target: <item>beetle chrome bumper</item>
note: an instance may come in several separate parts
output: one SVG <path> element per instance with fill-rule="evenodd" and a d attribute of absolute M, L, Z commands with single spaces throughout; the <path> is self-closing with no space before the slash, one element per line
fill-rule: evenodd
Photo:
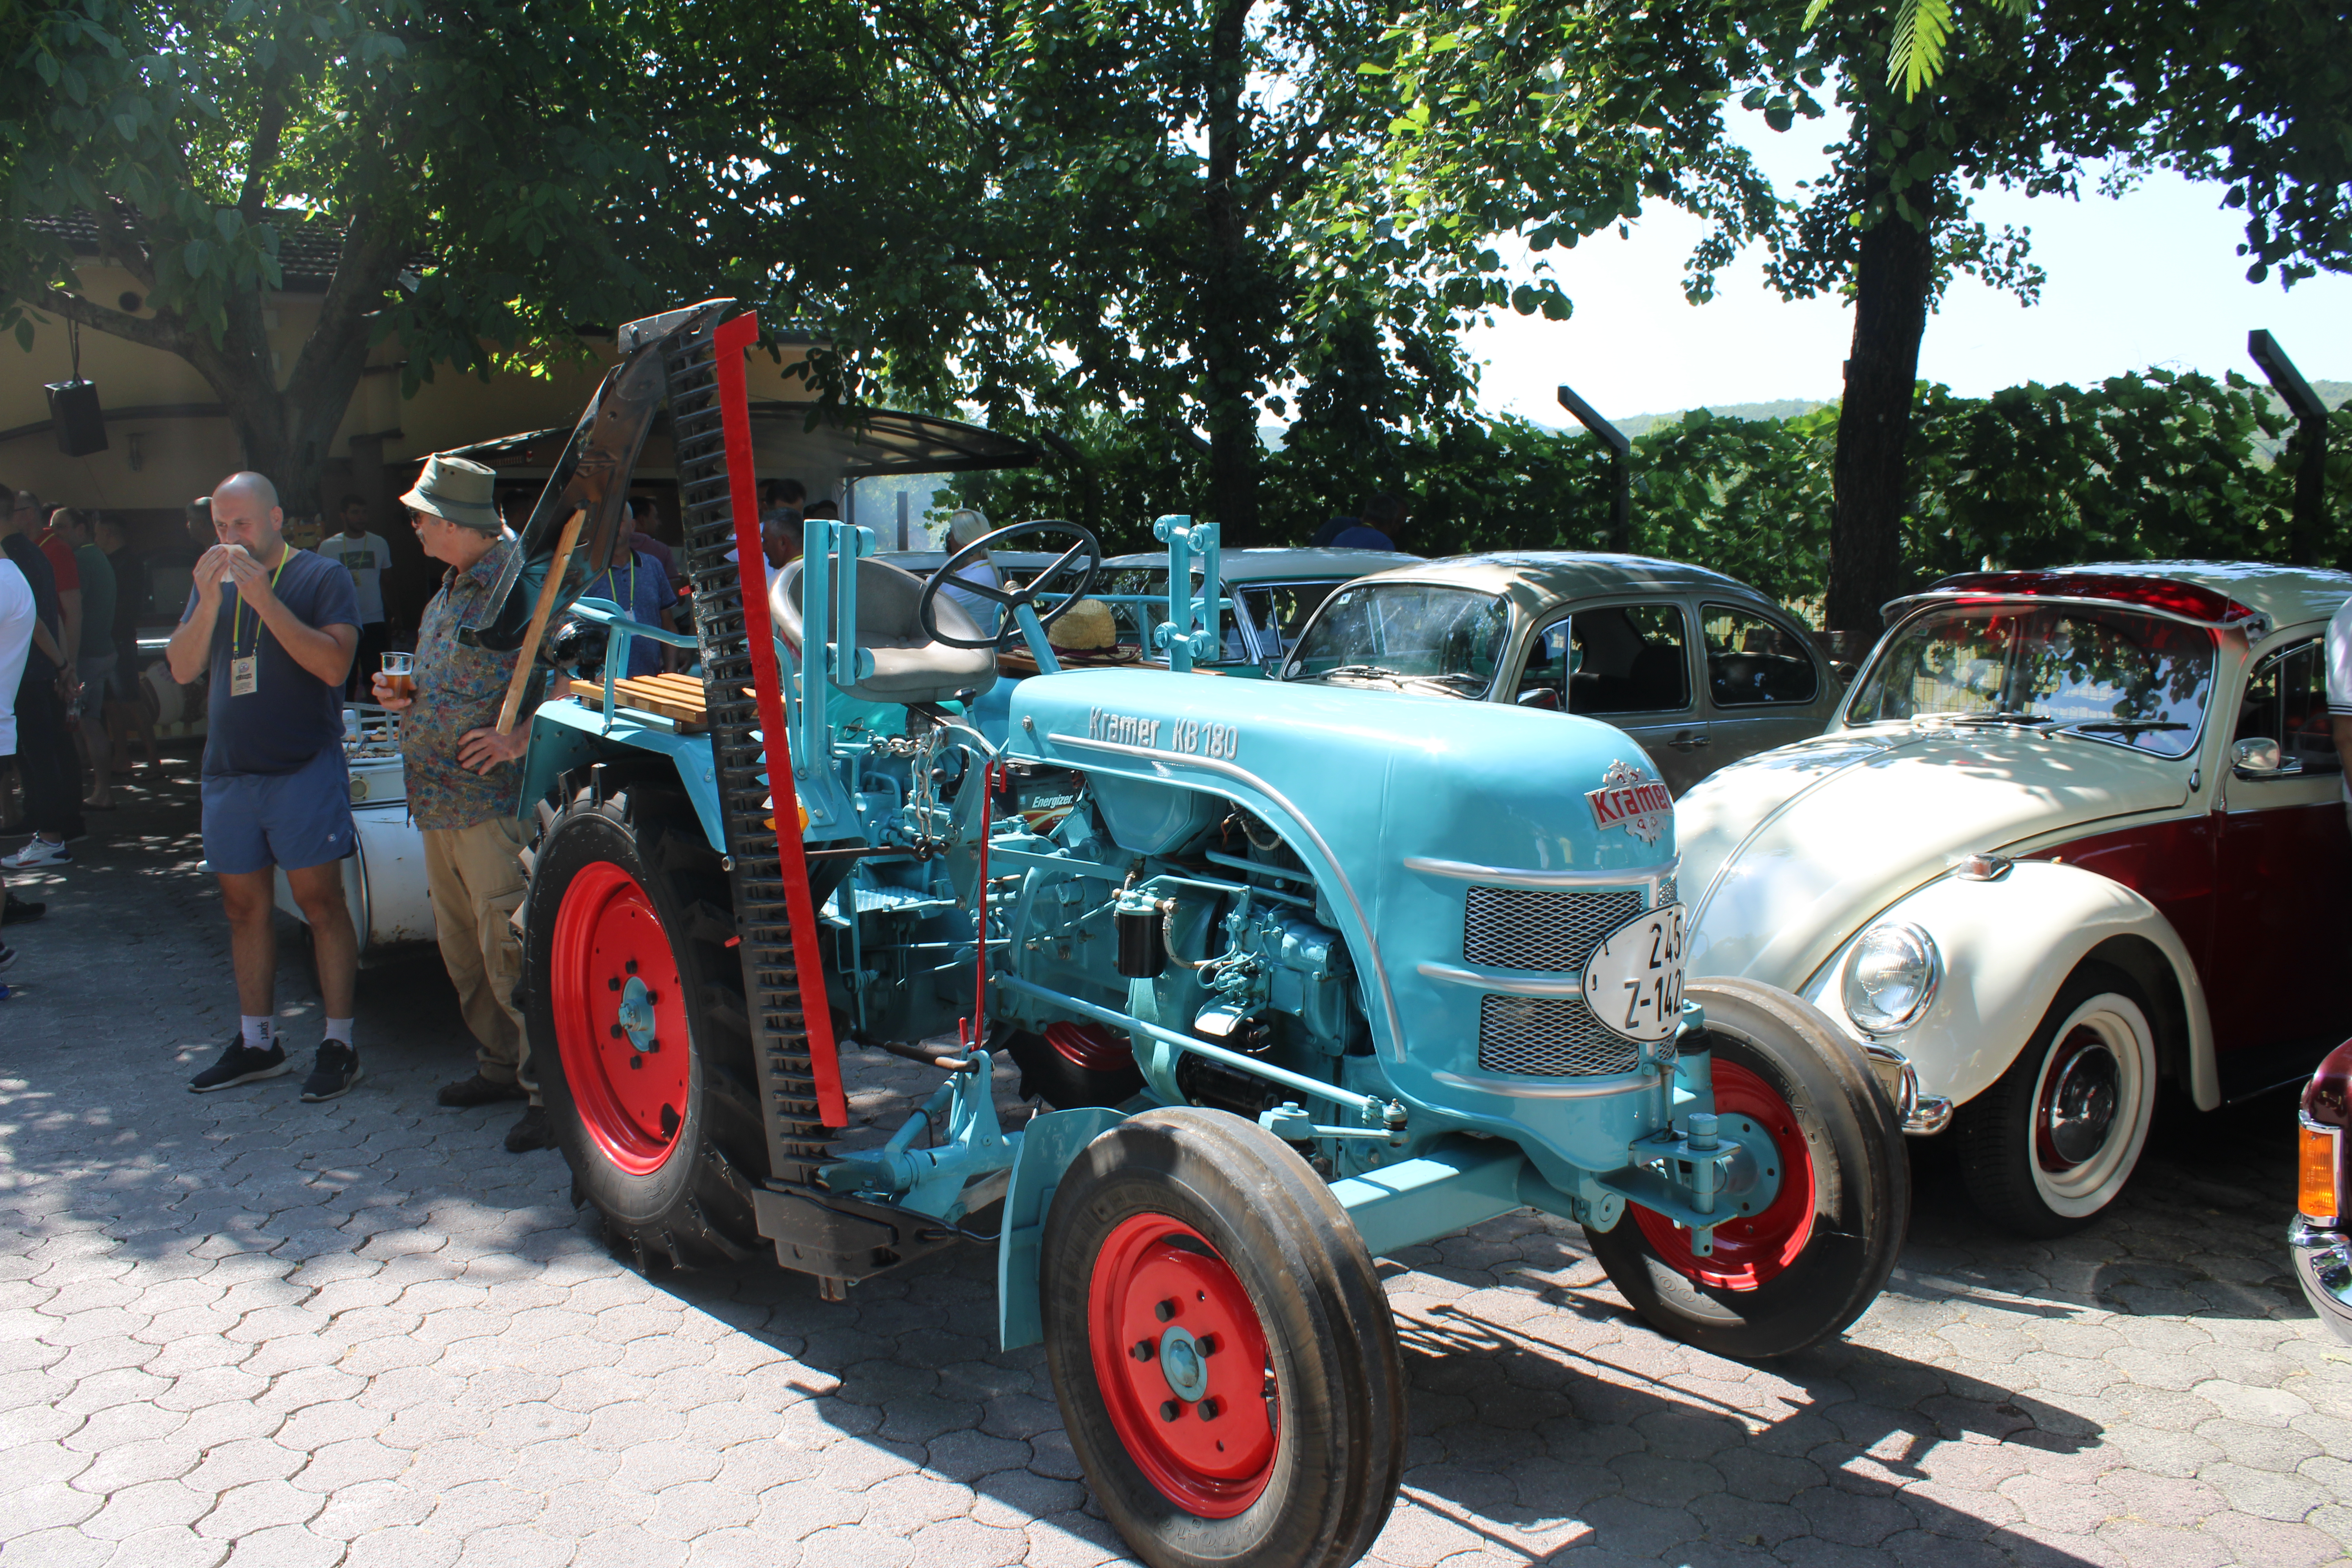
<path fill-rule="evenodd" d="M 2352 1343 L 2352 1239 L 2341 1231 L 2321 1229 L 2299 1215 L 2291 1223 L 2288 1239 L 2294 1274 L 2315 1314 L 2341 1339 Z"/>
<path fill-rule="evenodd" d="M 1874 1040 L 1863 1046 L 1873 1071 L 1886 1090 L 1896 1110 L 1905 1133 L 1919 1137 L 1940 1133 L 1948 1126 L 1955 1110 L 1950 1099 L 1921 1095 L 1916 1068 L 1902 1053 Z"/>

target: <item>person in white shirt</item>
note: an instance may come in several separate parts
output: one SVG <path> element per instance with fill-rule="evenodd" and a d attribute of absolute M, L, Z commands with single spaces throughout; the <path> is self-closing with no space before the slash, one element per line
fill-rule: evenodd
<path fill-rule="evenodd" d="M 977 508 L 961 508 L 951 512 L 948 521 L 949 550 L 952 554 L 992 532 L 988 517 Z M 1003 607 L 997 600 L 949 585 L 941 591 L 969 613 L 985 635 L 993 636 L 997 632 Z M 1004 582 L 990 555 L 984 553 L 955 573 L 956 579 L 1002 591 Z"/>
<path fill-rule="evenodd" d="M 382 590 L 383 572 L 389 563 L 389 547 L 385 538 L 365 529 L 366 503 L 358 495 L 344 495 L 340 510 L 341 531 L 323 538 L 317 552 L 341 562 L 350 573 L 356 587 L 362 623 L 345 690 L 346 700 L 356 699 L 365 688 L 365 683 L 381 664 L 381 655 L 390 648 L 389 628 Z"/>
<path fill-rule="evenodd" d="M 2340 760 L 2352 766 L 2352 600 L 2348 600 L 2333 616 L 2326 640 L 2326 693 L 2332 735 Z M 2340 793 L 2347 812 L 2347 822 L 2352 822 L 2352 773 L 2341 775 Z"/>
<path fill-rule="evenodd" d="M 25 668 L 37 624 L 34 593 L 26 576 L 14 563 L 0 556 L 0 763 L 14 757 L 16 748 L 16 694 Z M 0 925 L 37 919 L 46 906 L 19 900 L 0 886 Z M 0 970 L 11 963 L 16 954 L 5 942 L 0 942 Z"/>

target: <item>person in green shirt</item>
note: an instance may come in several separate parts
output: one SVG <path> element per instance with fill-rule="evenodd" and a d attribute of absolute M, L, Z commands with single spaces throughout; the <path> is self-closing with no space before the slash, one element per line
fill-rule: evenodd
<path fill-rule="evenodd" d="M 76 741 L 82 764 L 94 781 L 82 804 L 86 809 L 111 810 L 111 750 L 104 727 L 102 702 L 117 662 L 113 628 L 117 585 L 112 565 L 95 540 L 95 514 L 85 510 L 61 508 L 52 516 L 52 525 L 71 551 L 80 576 L 82 614 L 75 663 L 83 691 L 79 709 Z"/>

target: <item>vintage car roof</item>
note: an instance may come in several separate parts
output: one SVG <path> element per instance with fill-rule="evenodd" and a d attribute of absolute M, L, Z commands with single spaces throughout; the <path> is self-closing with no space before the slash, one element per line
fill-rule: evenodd
<path fill-rule="evenodd" d="M 1927 597 L 1973 594 L 2110 599 L 2122 603 L 2139 604 L 2219 624 L 2259 615 L 2276 626 L 2329 618 L 2352 595 L 2352 574 L 2334 570 L 2252 563 L 2159 562 L 2095 563 L 2040 571 L 1964 574 L 1938 581 L 1925 594 L 1894 601 L 1889 607 L 1912 605 Z"/>
<path fill-rule="evenodd" d="M 1244 548 L 1223 551 L 1220 562 L 1228 581 L 1254 581 L 1336 578 L 1345 580 L 1373 574 L 1406 563 L 1418 563 L 1422 558 L 1398 552 L 1321 547 Z M 1164 551 L 1131 553 L 1107 559 L 1106 569 L 1165 567 L 1167 556 Z"/>
<path fill-rule="evenodd" d="M 1403 566 L 1379 574 L 1382 577 L 1457 584 L 1498 593 L 1517 590 L 1516 596 L 1554 602 L 1629 591 L 1679 592 L 1700 590 L 1738 594 L 1752 600 L 1772 603 L 1761 591 L 1726 574 L 1689 563 L 1629 554 L 1559 551 L 1519 551 L 1465 555 Z"/>

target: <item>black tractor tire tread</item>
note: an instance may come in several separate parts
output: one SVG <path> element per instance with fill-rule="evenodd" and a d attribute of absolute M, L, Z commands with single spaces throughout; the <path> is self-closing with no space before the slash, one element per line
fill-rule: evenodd
<path fill-rule="evenodd" d="M 1751 1291 L 1702 1286 L 1659 1260 L 1629 1211 L 1606 1233 L 1586 1228 L 1587 1239 L 1618 1290 L 1647 1322 L 1669 1337 L 1735 1360 L 1763 1360 L 1797 1353 L 1842 1332 L 1864 1312 L 1883 1289 L 1899 1254 L 1910 1211 L 1910 1168 L 1897 1112 L 1861 1051 L 1812 1006 L 1790 993 L 1744 978 L 1717 977 L 1687 985 L 1685 996 L 1707 1007 L 1710 1028 L 1735 1029 L 1744 1010 L 1799 1045 L 1795 1076 L 1813 1104 L 1791 1100 L 1811 1147 L 1818 1194 L 1812 1242 L 1783 1272 Z M 1726 1034 L 1717 1058 L 1735 1057 L 1752 1069 L 1771 1065 L 1762 1053 Z M 1843 1119 L 1843 1130 L 1822 1112 Z"/>
<path fill-rule="evenodd" d="M 1098 1502 L 1138 1555 L 1155 1568 L 1345 1568 L 1370 1550 L 1389 1518 L 1402 1476 L 1406 1445 L 1406 1379 L 1395 1321 L 1372 1260 L 1346 1210 L 1296 1151 L 1254 1122 L 1224 1111 L 1170 1106 L 1129 1118 L 1094 1141 L 1062 1176 L 1048 1212 L 1040 1255 L 1047 1260 L 1041 1287 L 1047 1358 L 1061 1414 Z M 1310 1424 L 1325 1429 L 1326 1444 L 1313 1453 L 1295 1451 L 1255 1504 L 1234 1520 L 1203 1521 L 1171 1503 L 1136 1468 L 1118 1436 L 1095 1382 L 1087 1329 L 1089 1285 L 1099 1243 L 1121 1219 L 1143 1211 L 1171 1214 L 1209 1236 L 1245 1280 L 1257 1270 L 1265 1293 L 1251 1292 L 1275 1355 L 1299 1354 L 1285 1386 L 1285 1431 Z"/>
<path fill-rule="evenodd" d="M 633 847 L 638 873 L 680 960 L 688 1002 L 689 1034 L 699 1066 L 701 1126 L 692 1142 L 692 1173 L 667 1207 L 638 1218 L 615 1212 L 607 1184 L 636 1181 L 595 1159 L 562 1086 L 560 1057 L 553 1043 L 551 999 L 545 973 L 556 906 L 535 909 L 525 930 L 542 933 L 526 942 L 524 1000 L 539 1075 L 574 1175 L 574 1198 L 598 1209 L 609 1245 L 642 1267 L 653 1261 L 681 1268 L 729 1266 L 763 1251 L 751 1197 L 755 1179 L 766 1176 L 766 1146 L 749 1027 L 737 988 L 740 969 L 730 950 L 697 933 L 690 910 L 727 892 L 718 854 L 683 829 L 694 817 L 683 794 L 644 768 L 615 784 L 608 766 L 604 801 L 598 804 L 583 771 L 571 774 L 541 806 L 531 850 L 535 863 L 563 869 L 549 860 L 551 846 L 584 818 L 593 817 Z"/>

